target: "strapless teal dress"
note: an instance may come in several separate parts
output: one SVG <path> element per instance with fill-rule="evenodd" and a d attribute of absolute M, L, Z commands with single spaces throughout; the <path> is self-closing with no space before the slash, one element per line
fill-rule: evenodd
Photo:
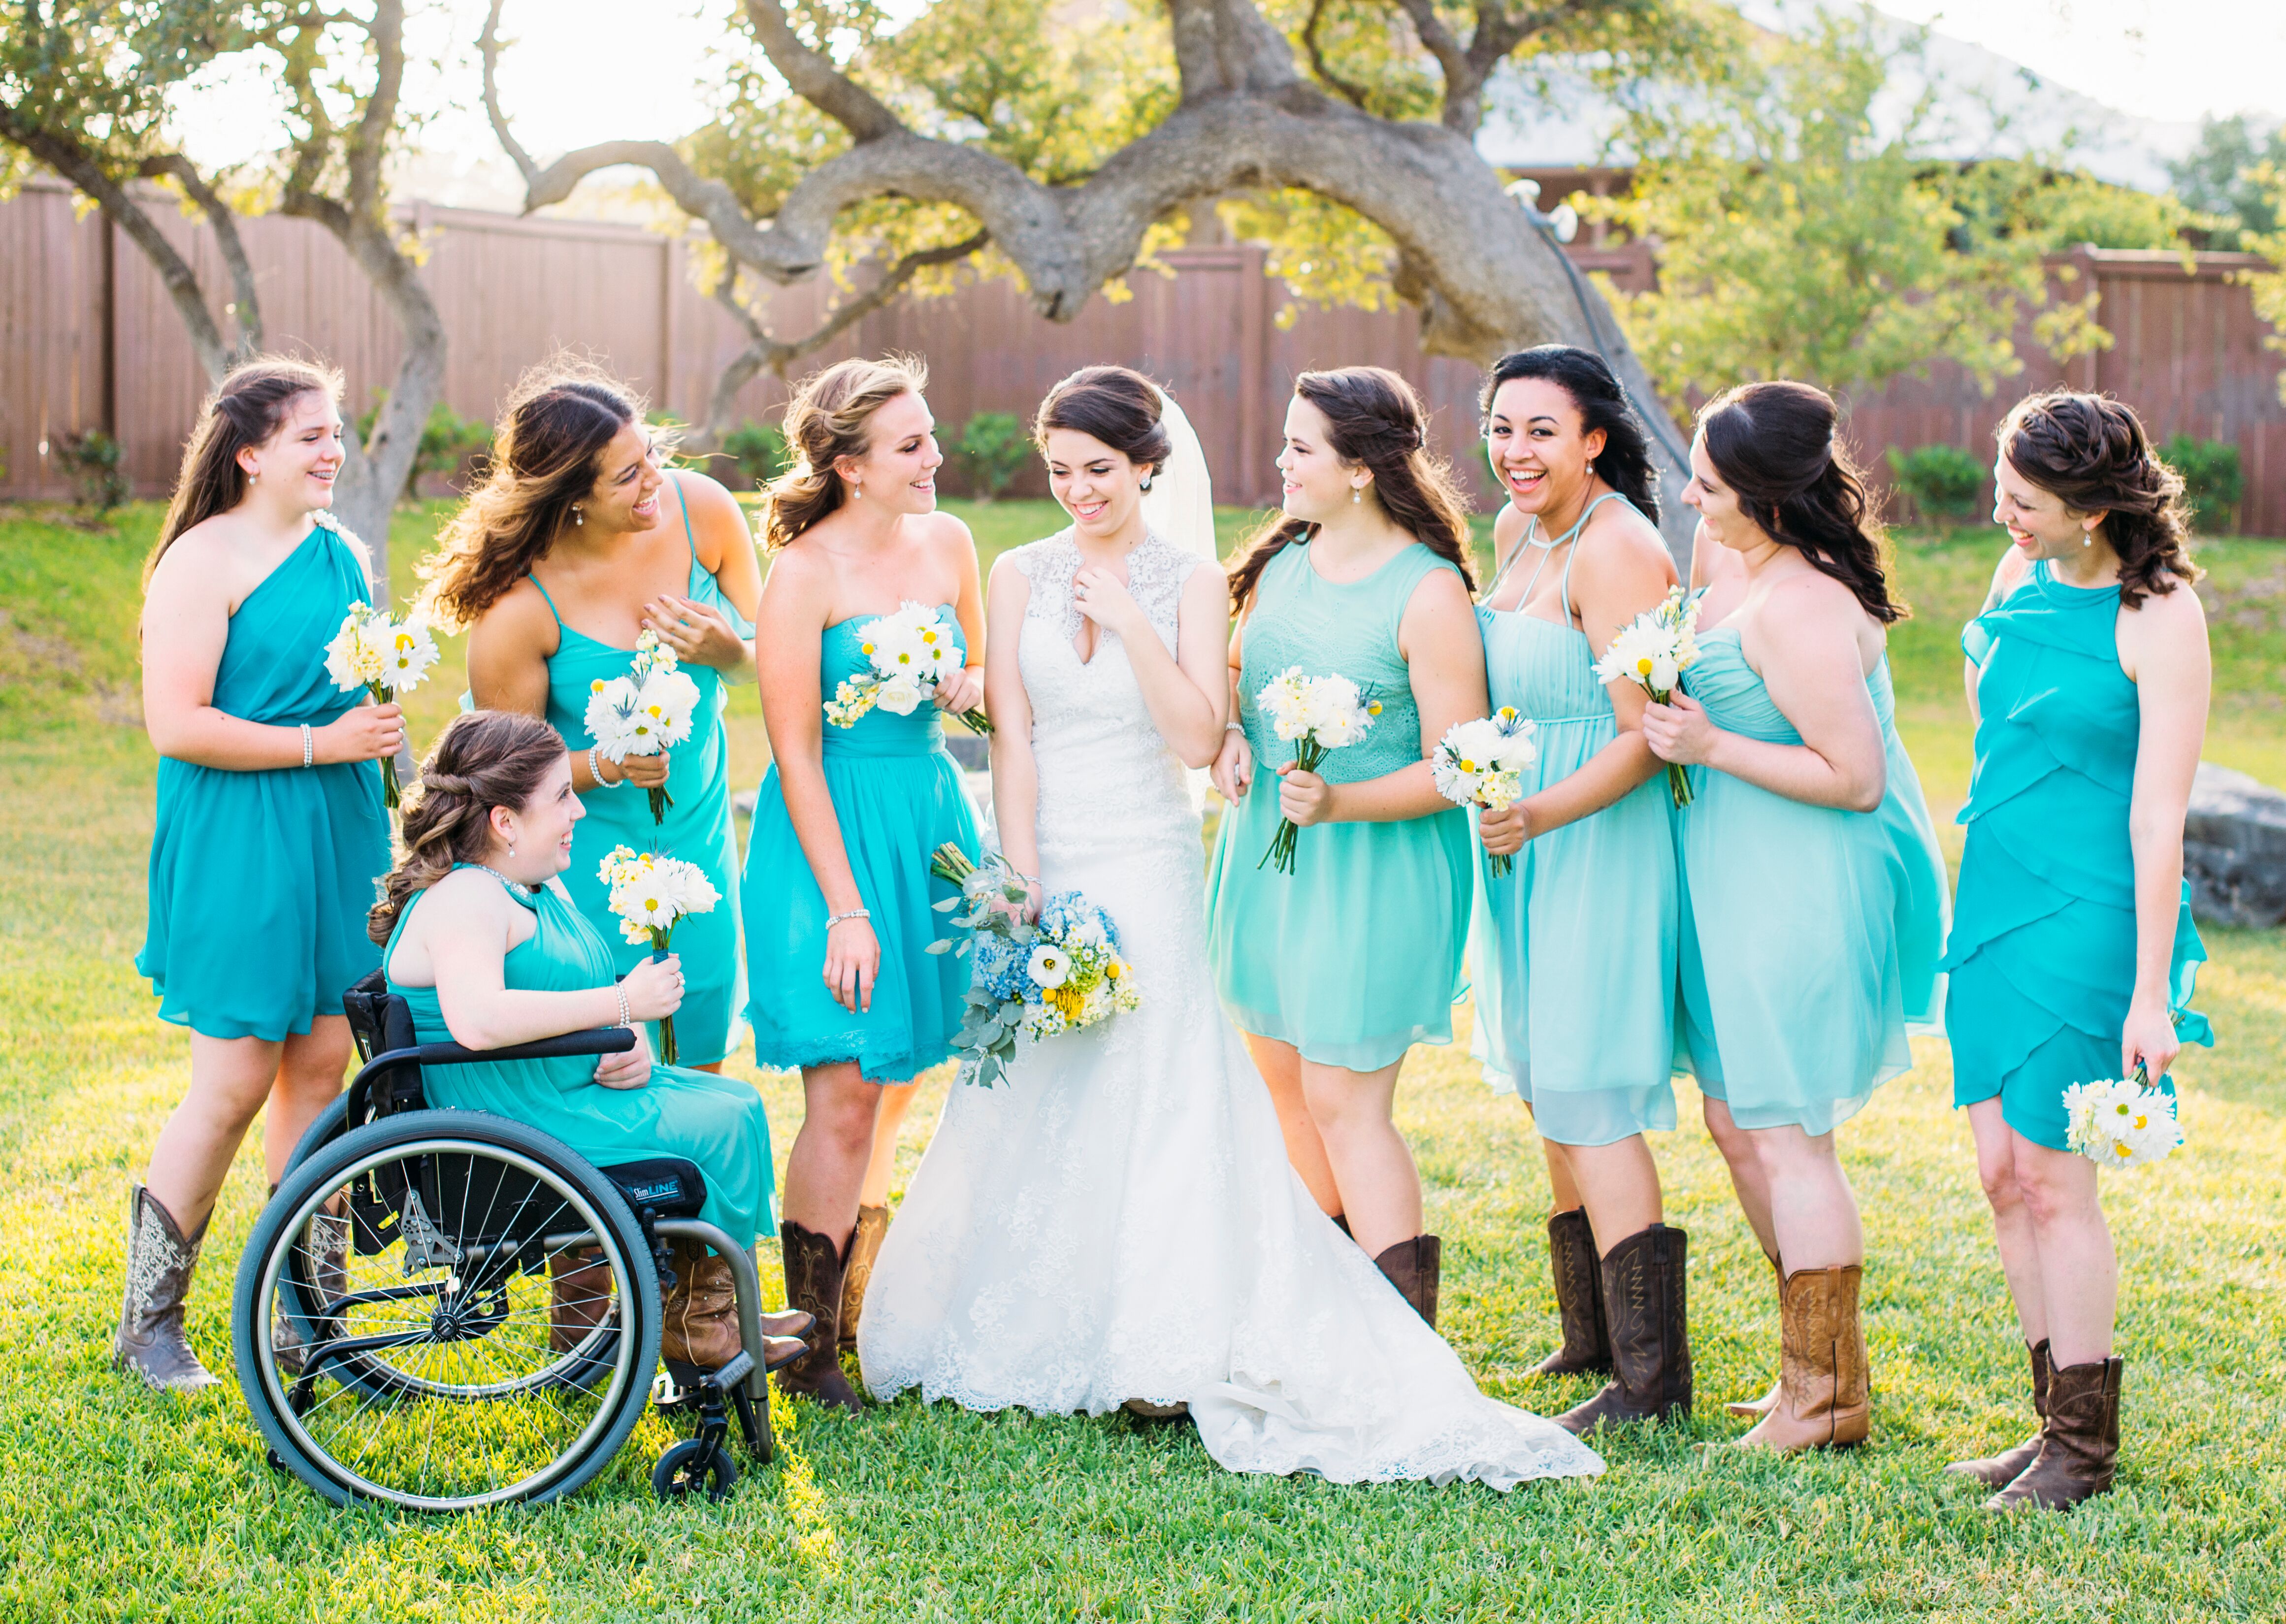
<path fill-rule="evenodd" d="M 928 943 L 954 931 L 933 905 L 957 889 L 929 871 L 932 852 L 949 841 L 975 858 L 981 850 L 977 818 L 958 766 L 945 749 L 939 708 L 926 703 L 904 717 L 875 708 L 848 729 L 822 722 L 822 765 L 851 870 L 882 952 L 869 1012 L 851 1012 L 836 1001 L 824 984 L 828 908 L 792 828 L 775 763 L 761 782 L 749 842 L 742 894 L 748 967 L 748 1014 L 761 1066 L 791 1069 L 855 1060 L 867 1080 L 897 1084 L 949 1058 L 962 1018 L 972 968 L 966 956 L 927 953 Z M 821 643 L 821 693 L 831 697 L 842 680 L 870 667 L 860 648 L 859 627 L 879 617 L 868 613 L 826 627 Z M 966 645 L 950 603 L 939 606 L 966 658 Z"/>
<path fill-rule="evenodd" d="M 661 1155 L 684 1158 L 700 1166 L 708 1192 L 699 1217 L 720 1226 L 744 1250 L 776 1230 L 770 1129 L 761 1097 L 747 1083 L 656 1062 L 645 1085 L 616 1090 L 595 1083 L 595 1056 L 430 1068 L 424 1073 L 424 1092 L 434 1108 L 484 1111 L 529 1124 L 552 1135 L 599 1168 Z M 613 950 L 556 881 L 537 891 L 503 884 L 509 895 L 536 915 L 534 934 L 505 954 L 503 984 L 511 990 L 570 991 L 610 986 L 615 978 Z M 390 989 L 407 1001 L 421 1043 L 453 1041 L 433 987 L 406 986 L 390 978 Z M 407 920 L 423 899 L 416 896 L 402 911 L 389 944 L 391 954 Z"/>
<path fill-rule="evenodd" d="M 1676 1124 L 1672 1075 L 1679 900 L 1671 795 L 1663 772 L 1604 809 L 1526 842 L 1505 877 L 1493 878 L 1479 851 L 1470 955 L 1476 1009 L 1472 1050 L 1494 1091 L 1517 1094 L 1532 1107 L 1539 1132 L 1559 1145 L 1601 1145 Z M 1560 594 L 1565 622 L 1478 607 L 1493 706 L 1511 706 L 1535 722 L 1536 766 L 1523 779 L 1527 797 L 1573 776 L 1618 735 L 1609 692 L 1593 673 L 1594 653 L 1588 636 L 1570 624 L 1569 558 Z"/>
<path fill-rule="evenodd" d="M 1381 703 L 1381 713 L 1362 741 L 1329 753 L 1321 770 L 1328 783 L 1356 783 L 1383 777 L 1423 760 L 1419 715 L 1397 627 L 1417 585 L 1431 570 L 1454 567 L 1415 542 L 1363 580 L 1338 585 L 1323 580 L 1312 567 L 1307 543 L 1288 545 L 1263 571 L 1244 631 L 1239 715 L 1256 763 L 1252 791 L 1222 816 L 1209 879 L 1209 951 L 1220 997 L 1234 1026 L 1292 1045 L 1308 1060 L 1368 1073 L 1397 1062 L 1415 1042 L 1450 1042 L 1452 1005 L 1462 990 L 1474 840 L 1466 812 L 1458 808 L 1402 822 L 1331 822 L 1300 830 L 1294 873 L 1260 864 L 1281 820 L 1275 768 L 1295 758 L 1292 745 L 1278 738 L 1255 702 L 1264 683 L 1289 667 L 1348 677 Z"/>
<path fill-rule="evenodd" d="M 619 844 L 690 862 L 704 870 L 721 899 L 711 911 L 677 923 L 671 940 L 686 974 L 685 999 L 674 1020 L 679 1057 L 687 1066 L 710 1065 L 725 1059 L 738 974 L 739 871 L 729 785 L 727 736 L 722 716 L 727 699 L 720 672 L 687 661 L 679 667 L 698 687 L 700 698 L 690 740 L 671 748 L 668 790 L 674 800 L 663 822 L 654 823 L 647 794 L 633 786 L 594 790 L 581 798 L 587 815 L 575 828 L 572 862 L 563 879 L 576 904 L 610 947 L 617 974 L 624 974 L 650 953 L 648 946 L 626 942 L 609 908 L 609 891 L 597 872 L 603 856 Z M 584 755 L 594 742 L 583 722 L 592 682 L 627 675 L 634 653 L 593 639 L 565 624 L 558 613 L 559 647 L 548 664 L 550 682 L 545 716 L 575 755 Z M 685 596 L 720 610 L 744 638 L 753 627 L 721 592 L 715 577 L 698 560 L 685 503 L 682 519 L 692 557 Z M 659 1037 L 654 1022 L 649 1030 L 655 1052 Z M 680 502 L 680 484 L 670 479 Z"/>
<path fill-rule="evenodd" d="M 1956 1107 L 2000 1096 L 2004 1120 L 2023 1138 L 2060 1152 L 2068 1149 L 2062 1092 L 2070 1084 L 2117 1076 L 2122 1029 L 2133 990 L 2136 942 L 2132 858 L 2128 824 L 2140 725 L 2138 689 L 2119 666 L 2116 637 L 2119 587 L 2078 588 L 2057 580 L 2043 559 L 2002 603 L 1967 625 L 1962 646 L 1976 666 L 1980 719 L 1970 795 L 1959 817 L 1967 829 L 1955 919 L 1943 965 L 1951 975 L 1946 1021 L 1951 1041 Z M 2184 884 L 2173 938 L 2169 999 L 2185 1043 L 2213 1044 L 2209 1021 L 2188 1007 L 2203 951 Z"/>
<path fill-rule="evenodd" d="M 342 994 L 379 962 L 366 927 L 378 879 L 391 867 L 390 832 L 376 761 L 248 771 L 222 769 L 162 757 L 158 767 L 156 824 L 148 863 L 146 938 L 135 966 L 153 984 L 162 1018 L 209 1037 L 278 1039 L 311 1031 L 313 1018 L 343 1014 Z M 231 619 L 210 702 L 229 715 L 271 726 L 327 725 L 365 700 L 364 691 L 343 692 L 325 672 L 325 651 L 352 603 L 370 603 L 364 557 L 322 521 L 244 600 Z"/>
<path fill-rule="evenodd" d="M 1685 900 L 1679 967 L 1689 1065 L 1707 1095 L 1726 1100 L 1736 1123 L 1749 1130 L 1793 1125 L 1821 1137 L 1856 1113 L 1879 1084 L 1912 1066 L 1908 1032 L 1941 1030 L 1945 991 L 1938 964 L 1948 922 L 1946 870 L 1914 768 L 1895 729 L 1893 689 L 1885 657 L 1866 678 L 1887 750 L 1887 791 L 1877 810 L 1863 813 L 1798 803 L 1720 771 L 1692 767 L 1693 802 L 1676 815 Z M 1699 636 L 1700 658 L 1683 681 L 1717 728 L 1784 745 L 1801 742 L 1743 655 L 1735 629 L 1722 626 Z"/>

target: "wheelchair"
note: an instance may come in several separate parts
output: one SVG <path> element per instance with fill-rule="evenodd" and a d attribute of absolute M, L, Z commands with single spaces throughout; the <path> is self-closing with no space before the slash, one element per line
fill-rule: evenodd
<path fill-rule="evenodd" d="M 414 1041 L 409 1008 L 374 973 L 343 997 L 362 1064 L 349 1089 L 307 1132 L 256 1226 L 237 1273 L 232 1318 L 237 1375 L 273 1464 L 339 1505 L 368 1500 L 418 1512 L 453 1512 L 507 1502 L 540 1503 L 574 1493 L 611 1465 L 653 1401 L 667 1417 L 696 1417 L 696 1433 L 663 1452 L 651 1476 L 660 1499 L 726 1498 L 740 1474 L 727 1436 L 734 1415 L 748 1453 L 765 1464 L 773 1457 L 758 1281 L 752 1257 L 698 1214 L 706 1193 L 700 1168 L 674 1157 L 598 1169 L 539 1128 L 485 1112 L 429 1108 L 422 1084 L 425 1068 L 475 1062 L 620 1053 L 636 1041 L 629 1029 L 589 1030 L 486 1052 Z M 744 1351 L 713 1371 L 660 1361 L 661 1281 L 672 1281 L 669 1242 L 678 1239 L 710 1245 L 732 1268 Z"/>

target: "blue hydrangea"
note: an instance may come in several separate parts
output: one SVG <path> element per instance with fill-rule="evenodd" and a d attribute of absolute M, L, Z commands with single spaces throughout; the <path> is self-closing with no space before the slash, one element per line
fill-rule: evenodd
<path fill-rule="evenodd" d="M 1026 955 L 1007 937 L 980 929 L 972 939 L 977 982 L 996 997 L 1005 999 L 1021 997 L 1027 984 Z"/>
<path fill-rule="evenodd" d="M 1042 932 L 1054 941 L 1071 945 L 1100 945 L 1116 952 L 1119 944 L 1116 932 L 1107 913 L 1074 890 L 1053 894 L 1044 903 L 1039 922 Z"/>

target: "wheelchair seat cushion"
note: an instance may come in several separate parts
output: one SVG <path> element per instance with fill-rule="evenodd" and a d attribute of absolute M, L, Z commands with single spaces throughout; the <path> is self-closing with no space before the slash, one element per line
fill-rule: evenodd
<path fill-rule="evenodd" d="M 599 1171 L 616 1186 L 638 1215 L 648 1206 L 660 1218 L 691 1218 L 698 1217 L 706 1200 L 706 1186 L 701 1169 L 690 1161 L 676 1157 L 652 1157 L 603 1168 Z"/>

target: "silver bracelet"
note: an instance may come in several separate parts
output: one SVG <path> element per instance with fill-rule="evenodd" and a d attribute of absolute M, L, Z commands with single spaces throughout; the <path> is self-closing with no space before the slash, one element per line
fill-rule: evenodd
<path fill-rule="evenodd" d="M 614 990 L 618 1002 L 619 1020 L 617 1024 L 621 1027 L 627 1027 L 632 1024 L 630 1006 L 622 985 L 615 982 Z"/>
<path fill-rule="evenodd" d="M 302 769 L 308 769 L 313 766 L 313 737 L 311 724 L 304 722 L 300 725 L 302 749 Z"/>
<path fill-rule="evenodd" d="M 1242 721 L 1233 721 L 1226 724 L 1226 732 L 1234 731 L 1243 733 L 1244 727 Z"/>
<path fill-rule="evenodd" d="M 840 923 L 853 919 L 870 919 L 870 911 L 861 906 L 843 912 L 830 914 L 825 925 L 829 931 Z"/>
<path fill-rule="evenodd" d="M 598 787 L 608 790 L 625 786 L 628 780 L 624 776 L 619 781 L 608 781 L 601 775 L 598 753 L 599 746 L 591 746 L 587 757 L 592 779 Z"/>

